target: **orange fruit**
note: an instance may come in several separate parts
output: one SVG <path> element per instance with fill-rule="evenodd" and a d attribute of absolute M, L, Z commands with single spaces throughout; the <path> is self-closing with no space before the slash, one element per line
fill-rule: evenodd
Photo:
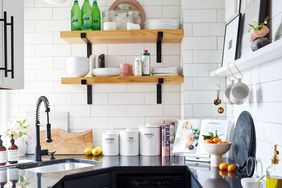
<path fill-rule="evenodd" d="M 220 162 L 219 169 L 225 171 L 223 170 L 227 170 L 228 166 L 228 164 L 224 162 L 222 162 L 221 164 Z"/>
<path fill-rule="evenodd" d="M 205 142 L 208 143 L 213 143 L 213 140 L 211 139 L 206 139 Z"/>
<path fill-rule="evenodd" d="M 227 168 L 228 172 L 234 172 L 236 168 L 236 165 L 232 164 L 227 166 L 229 167 Z"/>
<path fill-rule="evenodd" d="M 213 140 L 213 143 L 215 143 L 221 142 L 221 139 L 219 138 L 213 138 L 212 142 Z"/>
<path fill-rule="evenodd" d="M 224 142 L 220 141 L 215 144 L 222 144 Z"/>
<path fill-rule="evenodd" d="M 219 173 L 220 176 L 224 177 L 228 175 L 228 172 L 224 170 L 220 170 Z"/>

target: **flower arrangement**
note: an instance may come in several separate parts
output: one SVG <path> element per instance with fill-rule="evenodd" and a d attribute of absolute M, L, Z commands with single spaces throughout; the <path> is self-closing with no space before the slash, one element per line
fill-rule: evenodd
<path fill-rule="evenodd" d="M 269 17 L 266 17 L 263 23 L 260 23 L 256 20 L 254 20 L 252 24 L 249 24 L 250 27 L 249 32 L 251 32 L 250 41 L 253 42 L 257 39 L 260 38 L 264 38 L 269 32 L 270 31 L 268 27 L 269 19 Z"/>
<path fill-rule="evenodd" d="M 27 131 L 29 127 L 28 123 L 27 125 L 27 121 L 25 118 L 24 120 L 20 121 L 22 120 L 17 120 L 16 123 L 12 124 L 8 124 L 8 125 L 4 133 L 5 137 L 7 137 L 11 139 L 12 136 L 12 134 L 14 139 L 21 138 L 27 139 L 25 138 L 29 137 L 27 135 Z"/>

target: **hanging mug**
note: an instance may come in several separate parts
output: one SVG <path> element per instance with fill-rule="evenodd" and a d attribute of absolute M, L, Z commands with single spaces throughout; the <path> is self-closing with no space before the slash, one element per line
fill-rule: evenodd
<path fill-rule="evenodd" d="M 231 87 L 230 95 L 230 99 L 232 103 L 239 105 L 243 104 L 248 98 L 249 94 L 249 90 L 250 90 L 248 86 L 244 83 L 242 82 L 242 78 L 239 78 L 237 83 L 233 85 L 232 89 Z"/>

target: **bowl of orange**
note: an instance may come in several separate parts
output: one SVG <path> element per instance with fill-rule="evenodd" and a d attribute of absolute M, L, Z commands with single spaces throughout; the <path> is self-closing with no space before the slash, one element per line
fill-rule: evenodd
<path fill-rule="evenodd" d="M 216 134 L 204 135 L 204 142 L 205 140 L 204 146 L 205 150 L 210 154 L 210 165 L 213 167 L 218 167 L 219 165 L 222 161 L 222 156 L 227 152 L 228 152 L 231 147 L 231 142 L 227 141 L 222 141 L 217 134 L 218 133 L 214 133 Z"/>

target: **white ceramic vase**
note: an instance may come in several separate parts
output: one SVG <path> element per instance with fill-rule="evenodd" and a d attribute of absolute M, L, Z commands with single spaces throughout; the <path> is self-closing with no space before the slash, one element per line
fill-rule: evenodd
<path fill-rule="evenodd" d="M 27 146 L 26 142 L 24 138 L 19 138 L 15 140 L 15 143 L 18 147 L 18 156 L 25 156 L 27 152 Z"/>

